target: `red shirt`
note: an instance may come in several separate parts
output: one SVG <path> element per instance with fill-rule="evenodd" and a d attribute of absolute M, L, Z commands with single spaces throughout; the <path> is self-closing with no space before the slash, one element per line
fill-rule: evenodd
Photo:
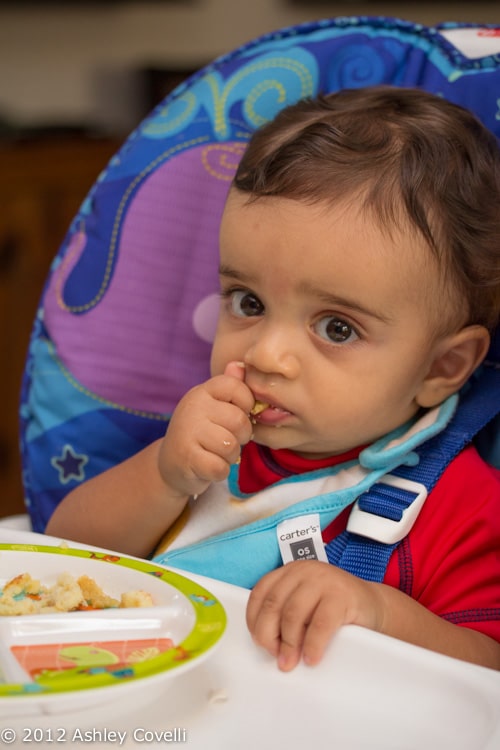
<path fill-rule="evenodd" d="M 426 500 L 414 527 L 391 556 L 383 582 L 400 589 L 434 613 L 458 625 L 463 625 L 481 632 L 500 642 L 500 472 L 484 462 L 472 446 L 462 452 L 448 467 Z M 319 461 L 313 461 L 295 456 L 291 451 L 273 451 L 251 443 L 243 449 L 239 483 L 242 492 L 255 492 L 286 476 L 313 470 L 355 458 L 361 450 Z M 350 510 L 349 506 L 323 532 L 323 541 L 328 543 L 345 529 Z"/>

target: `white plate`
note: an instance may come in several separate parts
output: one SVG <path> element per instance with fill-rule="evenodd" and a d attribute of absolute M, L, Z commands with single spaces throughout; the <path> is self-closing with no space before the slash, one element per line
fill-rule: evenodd
<path fill-rule="evenodd" d="M 222 636 L 226 623 L 225 611 L 217 598 L 194 581 L 149 562 L 107 553 L 60 547 L 0 544 L 0 588 L 13 577 L 26 572 L 46 586 L 54 584 L 59 575 L 66 572 L 74 576 L 89 575 L 108 594 L 119 599 L 123 592 L 141 588 L 152 595 L 154 607 L 0 617 L 0 715 L 73 710 L 119 697 L 126 691 L 142 691 L 144 681 L 168 680 L 195 665 L 209 653 Z"/>

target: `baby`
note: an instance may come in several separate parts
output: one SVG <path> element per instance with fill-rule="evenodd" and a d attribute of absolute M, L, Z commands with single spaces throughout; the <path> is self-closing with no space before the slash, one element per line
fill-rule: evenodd
<path fill-rule="evenodd" d="M 402 464 L 407 437 L 424 434 L 430 420 L 445 430 L 459 391 L 485 357 L 500 312 L 500 153 L 495 139 L 470 113 L 442 99 L 415 89 L 372 87 L 302 101 L 286 109 L 253 136 L 239 166 L 225 206 L 220 233 L 221 310 L 211 360 L 212 378 L 189 391 L 179 402 L 164 438 L 120 465 L 81 485 L 63 500 L 48 524 L 47 533 L 146 557 L 153 552 L 167 564 L 251 587 L 246 621 L 255 641 L 275 656 L 281 669 L 318 662 L 334 632 L 343 624 L 355 624 L 481 665 L 500 669 L 500 477 L 469 445 L 450 465 L 428 497 L 413 528 L 392 555 L 382 583 L 366 580 L 330 563 L 324 548 L 344 532 L 351 507 L 368 472 L 366 457 L 388 443 L 401 445 Z M 289 516 L 311 518 L 321 529 L 316 558 L 287 562 L 290 550 L 281 550 L 279 524 Z"/>

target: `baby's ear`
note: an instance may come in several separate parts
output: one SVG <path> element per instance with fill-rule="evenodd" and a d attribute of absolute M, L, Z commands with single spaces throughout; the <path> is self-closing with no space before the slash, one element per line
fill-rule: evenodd
<path fill-rule="evenodd" d="M 429 408 L 437 405 L 445 400 L 449 396 L 458 391 L 486 356 L 490 343 L 490 334 L 485 327 L 478 325 L 470 325 L 455 333 L 442 339 L 437 345 L 436 354 L 429 371 L 417 394 L 416 399 L 419 406 Z"/>

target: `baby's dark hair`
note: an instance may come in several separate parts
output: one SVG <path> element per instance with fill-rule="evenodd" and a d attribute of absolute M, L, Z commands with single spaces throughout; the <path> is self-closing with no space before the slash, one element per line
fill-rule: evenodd
<path fill-rule="evenodd" d="M 492 330 L 498 323 L 500 315 L 500 148 L 495 136 L 469 111 L 442 98 L 417 89 L 379 86 L 344 91 L 301 101 L 286 108 L 253 135 L 238 167 L 233 185 L 239 190 L 250 194 L 250 199 L 268 196 L 277 196 L 301 201 L 338 203 L 350 199 L 361 199 L 363 207 L 371 209 L 383 227 L 389 230 L 405 221 L 418 230 L 438 257 L 443 274 L 459 292 L 464 323 L 481 324 Z"/>

